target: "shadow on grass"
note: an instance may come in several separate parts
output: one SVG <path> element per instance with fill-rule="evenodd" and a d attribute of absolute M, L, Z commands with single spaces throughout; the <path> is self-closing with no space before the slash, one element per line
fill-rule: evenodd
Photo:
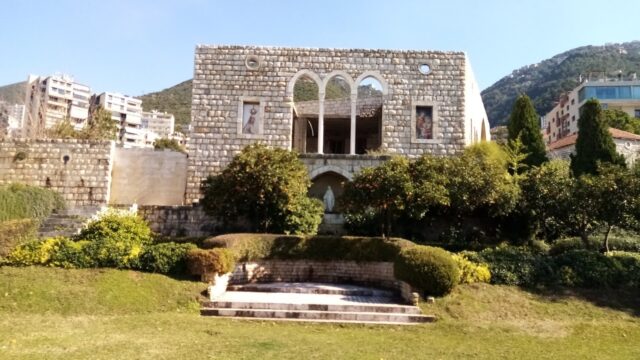
<path fill-rule="evenodd" d="M 556 288 L 522 289 L 539 297 L 540 299 L 555 302 L 576 299 L 586 301 L 600 307 L 621 311 L 633 316 L 640 317 L 640 289 L 590 289 L 568 288 Z"/>

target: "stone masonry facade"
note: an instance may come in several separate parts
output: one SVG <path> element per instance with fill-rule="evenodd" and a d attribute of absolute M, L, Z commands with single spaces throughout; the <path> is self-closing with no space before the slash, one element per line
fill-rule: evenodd
<path fill-rule="evenodd" d="M 489 139 L 486 115 L 466 55 L 462 52 L 284 48 L 244 46 L 201 46 L 196 47 L 192 107 L 192 132 L 188 147 L 189 157 L 186 198 L 187 204 L 200 199 L 200 184 L 208 175 L 221 171 L 244 146 L 259 142 L 274 147 L 292 149 L 293 126 L 293 87 L 297 79 L 303 76 L 311 77 L 319 85 L 320 101 L 324 101 L 324 85 L 335 76 L 343 77 L 351 86 L 352 95 L 362 79 L 373 77 L 381 83 L 383 88 L 381 142 L 385 153 L 416 157 L 426 153 L 445 156 L 459 154 L 468 143 L 480 140 L 479 132 L 484 132 L 481 139 Z M 412 116 L 415 112 L 415 106 L 427 104 L 434 107 L 434 135 L 432 139 L 417 141 L 412 133 Z M 262 111 L 261 128 L 259 134 L 242 134 L 237 123 L 242 120 L 243 101 L 255 102 Z M 420 71 L 422 65 L 428 65 L 428 72 Z"/>
<path fill-rule="evenodd" d="M 87 206 L 106 206 L 109 198 L 114 142 L 104 141 L 70 140 L 0 140 L 0 186 L 12 183 L 18 183 L 49 188 L 61 194 L 68 207 L 73 208 Z"/>

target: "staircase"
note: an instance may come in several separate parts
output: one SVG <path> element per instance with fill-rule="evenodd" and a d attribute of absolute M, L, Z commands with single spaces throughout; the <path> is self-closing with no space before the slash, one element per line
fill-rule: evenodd
<path fill-rule="evenodd" d="M 417 306 L 401 305 L 391 291 L 348 285 L 308 283 L 269 283 L 267 284 L 253 284 L 230 286 L 227 292 L 211 301 L 207 301 L 202 304 L 201 312 L 202 316 L 215 316 L 257 319 L 323 322 L 376 324 L 407 325 L 436 321 L 435 316 L 423 315 Z"/>
<path fill-rule="evenodd" d="M 78 234 L 87 222 L 96 214 L 101 210 L 101 207 L 84 207 L 61 210 L 52 214 L 42 222 L 38 231 L 38 237 L 43 238 L 61 236 L 70 237 Z"/>

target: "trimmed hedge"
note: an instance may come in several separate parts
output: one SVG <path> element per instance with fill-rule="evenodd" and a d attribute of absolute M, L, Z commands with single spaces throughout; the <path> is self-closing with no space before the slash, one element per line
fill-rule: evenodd
<path fill-rule="evenodd" d="M 402 249 L 398 257 L 394 263 L 394 271 L 397 278 L 406 282 L 419 289 L 423 292 L 430 295 L 439 296 L 449 293 L 456 285 L 460 278 L 460 271 L 456 263 L 450 253 L 442 249 L 433 247 L 416 245 Z"/>
<path fill-rule="evenodd" d="M 140 256 L 139 262 L 141 271 L 153 272 L 167 274 L 182 274 L 186 273 L 187 267 L 187 253 L 191 250 L 195 249 L 196 245 L 188 243 L 176 243 L 168 242 L 146 246 Z"/>
<path fill-rule="evenodd" d="M 260 259 L 279 259 L 286 260 L 307 259 L 311 260 L 378 261 L 394 261 L 402 248 L 415 245 L 412 241 L 396 238 L 361 237 L 315 236 L 304 236 L 261 234 L 229 234 L 208 239 L 203 242 L 202 248 L 228 248 L 234 252 L 238 261 L 250 261 Z"/>
<path fill-rule="evenodd" d="M 231 272 L 235 265 L 234 253 L 228 249 L 218 248 L 213 249 L 192 249 L 187 252 L 186 256 L 188 269 L 190 274 L 195 275 L 211 274 L 214 273 L 223 274 Z"/>

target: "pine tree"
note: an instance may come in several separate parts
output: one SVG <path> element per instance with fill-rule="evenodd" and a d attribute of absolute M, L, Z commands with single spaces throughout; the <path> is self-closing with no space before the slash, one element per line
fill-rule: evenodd
<path fill-rule="evenodd" d="M 538 166 L 547 161 L 546 149 L 538 122 L 539 117 L 529 97 L 525 94 L 518 96 L 514 105 L 510 117 L 508 125 L 508 139 L 515 142 L 519 137 L 523 147 L 523 152 L 529 154 L 523 163 L 529 166 Z"/>
<path fill-rule="evenodd" d="M 616 165 L 625 166 L 625 160 L 623 156 L 617 153 L 612 137 L 604 120 L 604 116 L 599 101 L 595 99 L 591 99 L 586 102 L 581 109 L 580 116 L 578 123 L 578 135 L 575 146 L 575 155 L 571 155 L 571 167 L 573 174 L 577 177 L 583 174 L 596 174 L 598 162 L 605 163 L 610 163 Z"/>

